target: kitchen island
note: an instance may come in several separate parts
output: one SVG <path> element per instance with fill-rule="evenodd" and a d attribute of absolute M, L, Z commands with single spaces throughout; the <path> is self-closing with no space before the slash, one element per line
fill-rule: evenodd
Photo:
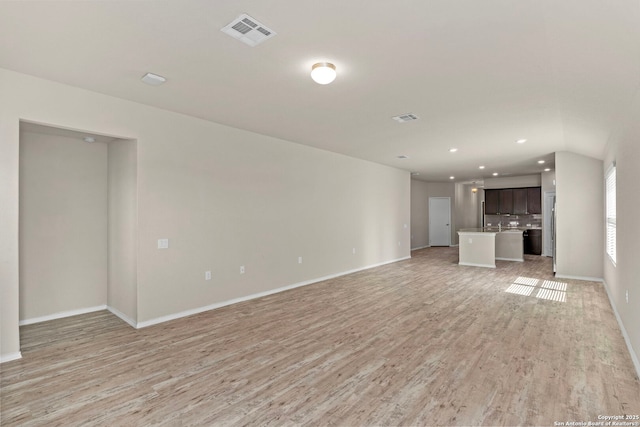
<path fill-rule="evenodd" d="M 523 235 L 524 229 L 516 228 L 504 228 L 488 227 L 482 228 L 462 229 L 458 231 L 459 239 L 459 265 L 475 266 L 492 268 L 496 267 L 495 260 L 517 261 L 524 262 L 523 239 Z"/>

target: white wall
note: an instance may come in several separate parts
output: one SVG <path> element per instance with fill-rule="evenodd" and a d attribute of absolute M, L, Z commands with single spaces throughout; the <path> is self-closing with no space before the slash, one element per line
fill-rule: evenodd
<path fill-rule="evenodd" d="M 20 136 L 20 320 L 26 323 L 59 313 L 106 305 L 107 264 L 107 149 L 104 143 L 88 144 L 81 139 L 23 131 Z"/>
<path fill-rule="evenodd" d="M 620 127 L 613 135 L 606 150 L 605 160 L 599 173 L 601 180 L 613 161 L 617 164 L 617 262 L 614 266 L 603 248 L 601 255 L 604 263 L 604 278 L 606 287 L 623 326 L 628 344 L 633 350 L 634 363 L 640 376 L 640 297 L 640 242 L 638 230 L 638 214 L 640 210 L 640 199 L 637 188 L 640 181 L 640 123 L 640 92 L 636 92 L 633 103 L 626 116 L 622 117 Z M 625 300 L 627 290 L 629 295 L 629 302 Z"/>
<path fill-rule="evenodd" d="M 410 256 L 410 178 L 408 172 L 280 140 L 5 70 L 0 70 L 0 202 L 1 320 L 1 356 L 4 361 L 19 354 L 18 304 L 18 206 L 19 120 L 137 140 L 138 229 L 137 322 L 147 322 L 177 313 L 351 270 L 404 258 Z M 158 238 L 170 238 L 170 249 L 157 250 Z M 205 270 L 213 270 L 213 281 L 204 281 Z M 239 275 L 240 265 L 246 266 L 246 274 Z M 298 265 L 298 255 L 305 261 Z"/>
<path fill-rule="evenodd" d="M 541 174 L 532 174 L 534 175 L 510 176 L 504 177 L 484 178 L 484 188 L 487 189 L 516 188 L 533 187 L 541 187 Z"/>
<path fill-rule="evenodd" d="M 604 249 L 604 218 L 603 214 L 604 198 L 604 182 L 602 173 L 603 161 L 569 152 L 556 152 L 556 215 L 557 219 L 556 236 L 556 254 L 557 276 L 561 277 L 593 279 L 601 279 L 603 275 L 602 253 Z"/>
<path fill-rule="evenodd" d="M 455 232 L 455 187 L 453 183 L 446 183 L 426 182 L 413 179 L 411 181 L 411 248 L 415 249 L 429 246 L 429 197 L 449 197 L 451 201 L 451 215 L 452 219 L 451 228 L 451 243 L 456 242 L 457 236 Z"/>
<path fill-rule="evenodd" d="M 455 225 L 456 235 L 455 243 L 459 243 L 459 237 L 457 233 L 460 229 L 478 228 L 482 226 L 480 219 L 480 213 L 482 198 L 482 192 L 478 191 L 474 193 L 472 189 L 478 187 L 474 184 L 465 184 L 459 183 L 455 185 L 456 202 L 455 205 Z"/>
<path fill-rule="evenodd" d="M 108 157 L 108 268 L 107 304 L 112 310 L 116 310 L 120 316 L 135 324 L 137 317 L 137 147 L 137 141 L 123 140 L 117 140 L 107 143 Z"/>

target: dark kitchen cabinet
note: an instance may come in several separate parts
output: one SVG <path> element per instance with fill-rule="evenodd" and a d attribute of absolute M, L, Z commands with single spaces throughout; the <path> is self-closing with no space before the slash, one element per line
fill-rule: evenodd
<path fill-rule="evenodd" d="M 541 187 L 533 187 L 527 189 L 527 214 L 542 214 L 541 199 Z"/>
<path fill-rule="evenodd" d="M 516 189 L 513 189 L 513 209 L 511 213 L 516 214 L 527 214 L 528 212 L 527 208 L 528 204 L 528 190 L 530 189 L 524 188 L 520 188 Z"/>
<path fill-rule="evenodd" d="M 513 210 L 513 189 L 501 189 L 499 195 L 500 204 L 499 207 L 499 213 L 503 215 L 506 214 L 511 214 Z"/>
<path fill-rule="evenodd" d="M 506 214 L 511 214 L 513 209 L 513 189 L 496 189 L 494 190 L 485 190 L 485 214 L 491 215 Z"/>
<path fill-rule="evenodd" d="M 499 209 L 500 205 L 499 190 L 485 190 L 485 214 L 490 215 L 496 215 L 500 213 Z"/>

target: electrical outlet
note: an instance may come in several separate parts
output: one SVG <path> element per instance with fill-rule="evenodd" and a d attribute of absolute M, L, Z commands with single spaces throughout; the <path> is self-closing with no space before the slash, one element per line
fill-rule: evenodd
<path fill-rule="evenodd" d="M 169 239 L 165 239 L 167 238 L 163 239 L 158 239 L 158 249 L 168 249 L 169 247 Z"/>
<path fill-rule="evenodd" d="M 303 260 L 302 257 L 298 257 L 298 263 L 301 264 L 302 264 Z"/>
<path fill-rule="evenodd" d="M 353 248 L 352 251 L 353 254 L 356 254 L 356 248 Z"/>
<path fill-rule="evenodd" d="M 240 274 L 245 274 L 245 266 L 240 266 Z"/>
<path fill-rule="evenodd" d="M 211 271 L 206 271 L 205 274 L 205 280 L 211 280 L 212 278 L 212 276 Z"/>

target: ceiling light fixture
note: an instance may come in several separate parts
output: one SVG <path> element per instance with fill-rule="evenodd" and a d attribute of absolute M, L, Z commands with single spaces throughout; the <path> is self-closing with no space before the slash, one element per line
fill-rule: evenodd
<path fill-rule="evenodd" d="M 320 62 L 312 65 L 311 78 L 317 83 L 323 85 L 329 84 L 335 80 L 337 74 L 335 65 L 331 63 L 327 62 Z"/>
<path fill-rule="evenodd" d="M 456 178 L 454 176 L 450 176 L 450 177 L 448 178 L 452 180 Z"/>
<path fill-rule="evenodd" d="M 538 160 L 539 165 L 540 164 L 544 164 L 546 162 L 543 160 Z"/>
<path fill-rule="evenodd" d="M 483 165 L 479 166 L 479 169 L 485 169 L 485 167 L 486 166 Z"/>
<path fill-rule="evenodd" d="M 496 172 L 495 172 L 491 175 L 496 176 L 500 175 Z"/>
<path fill-rule="evenodd" d="M 544 171 L 546 172 L 548 172 L 552 169 L 548 168 L 545 168 Z"/>
<path fill-rule="evenodd" d="M 456 148 L 451 148 L 450 147 L 449 152 L 454 153 L 458 151 L 458 149 Z"/>
<path fill-rule="evenodd" d="M 166 78 L 162 77 L 162 76 L 151 73 L 147 73 L 140 79 L 145 83 L 153 86 L 157 86 L 162 84 L 166 82 Z"/>
<path fill-rule="evenodd" d="M 92 143 L 96 142 L 96 139 L 94 137 L 90 136 L 87 136 L 83 138 L 84 142 L 88 143 Z"/>
<path fill-rule="evenodd" d="M 516 143 L 521 144 L 525 143 L 528 140 L 524 139 L 518 139 L 516 142 Z"/>

